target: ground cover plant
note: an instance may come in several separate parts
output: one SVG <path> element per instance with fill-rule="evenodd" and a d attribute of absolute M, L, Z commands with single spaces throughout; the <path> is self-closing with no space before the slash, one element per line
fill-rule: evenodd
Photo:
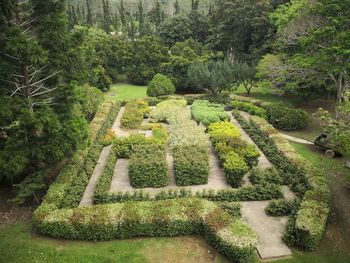
<path fill-rule="evenodd" d="M 209 101 L 203 100 L 195 100 L 191 107 L 192 113 L 194 120 L 206 126 L 208 126 L 213 123 L 226 120 L 229 121 L 230 117 L 228 113 L 224 111 L 224 107 L 222 106 L 223 105 L 210 103 Z"/>

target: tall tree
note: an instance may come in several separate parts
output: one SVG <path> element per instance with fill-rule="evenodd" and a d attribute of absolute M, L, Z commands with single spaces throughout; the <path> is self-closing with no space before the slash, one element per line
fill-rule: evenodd
<path fill-rule="evenodd" d="M 110 31 L 111 20 L 110 13 L 109 4 L 109 0 L 102 0 L 103 10 L 103 28 L 106 33 L 109 33 Z"/>
<path fill-rule="evenodd" d="M 93 26 L 94 22 L 93 19 L 93 15 L 90 3 L 90 0 L 86 0 L 86 4 L 87 12 L 86 21 L 87 25 L 92 26 Z"/>
<path fill-rule="evenodd" d="M 123 26 L 124 29 L 125 27 L 127 22 L 126 19 L 126 13 L 123 0 L 121 0 L 119 7 L 118 5 L 119 14 L 122 26 Z"/>
<path fill-rule="evenodd" d="M 143 4 L 142 0 L 140 0 L 138 4 L 138 16 L 137 14 L 139 25 L 139 35 L 142 36 L 145 34 L 145 22 L 144 11 Z"/>
<path fill-rule="evenodd" d="M 178 0 L 176 0 L 174 4 L 174 10 L 175 8 L 174 14 L 177 15 L 180 13 L 180 8 Z"/>

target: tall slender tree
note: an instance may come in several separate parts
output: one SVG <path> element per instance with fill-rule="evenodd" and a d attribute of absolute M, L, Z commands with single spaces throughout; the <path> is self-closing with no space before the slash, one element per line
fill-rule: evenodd
<path fill-rule="evenodd" d="M 126 14 L 123 0 L 121 0 L 119 7 L 118 5 L 119 12 L 121 23 L 123 27 L 124 28 L 125 28 L 127 20 L 126 22 Z"/>
<path fill-rule="evenodd" d="M 175 8 L 174 14 L 176 15 L 180 13 L 180 8 L 178 0 L 176 0 L 174 4 L 174 10 Z"/>
<path fill-rule="evenodd" d="M 87 12 L 86 21 L 87 25 L 92 26 L 94 23 L 93 19 L 93 15 L 90 3 L 90 0 L 86 0 L 86 4 Z"/>
<path fill-rule="evenodd" d="M 143 4 L 142 0 L 140 0 L 138 4 L 138 13 L 137 17 L 138 15 L 139 29 L 139 35 L 141 36 L 145 35 L 145 23 Z"/>

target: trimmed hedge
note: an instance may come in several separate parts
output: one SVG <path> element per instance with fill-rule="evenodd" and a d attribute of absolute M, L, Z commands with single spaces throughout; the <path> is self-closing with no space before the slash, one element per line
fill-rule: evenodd
<path fill-rule="evenodd" d="M 176 146 L 173 150 L 174 164 L 175 180 L 177 185 L 184 186 L 195 185 L 208 184 L 209 164 L 208 148 L 203 148 L 188 146 Z"/>
<path fill-rule="evenodd" d="M 259 106 L 257 106 L 249 102 L 232 101 L 231 104 L 232 108 L 238 110 L 250 113 L 250 114 L 258 116 L 266 119 L 267 117 L 267 111 L 263 108 Z"/>
<path fill-rule="evenodd" d="M 168 181 L 168 170 L 166 158 L 166 151 L 164 145 L 156 145 L 153 144 L 149 145 L 140 145 L 133 148 L 134 153 L 132 155 L 129 161 L 129 174 L 130 182 L 133 188 L 159 187 L 163 187 L 167 185 Z"/>
<path fill-rule="evenodd" d="M 208 102 L 210 101 L 202 100 L 196 100 L 192 105 L 191 109 L 192 111 L 192 115 L 194 119 L 197 123 L 200 123 L 206 126 L 208 126 L 213 123 L 215 123 L 221 121 L 229 121 L 230 117 L 228 113 L 226 112 L 225 111 L 223 106 L 219 104 L 215 104 Z"/>
<path fill-rule="evenodd" d="M 310 122 L 309 116 L 308 115 L 304 110 L 288 108 L 282 106 L 277 104 L 278 105 L 271 105 L 266 108 L 267 110 L 268 121 L 275 127 L 282 130 L 289 131 L 298 130 L 306 128 Z"/>
<path fill-rule="evenodd" d="M 233 151 L 226 155 L 225 160 L 223 165 L 224 169 L 225 177 L 227 178 L 227 182 L 233 187 L 240 187 L 241 185 L 242 179 L 245 174 L 249 171 L 249 168 L 244 159 L 244 158 L 239 155 Z"/>
<path fill-rule="evenodd" d="M 209 152 L 210 142 L 209 137 L 205 132 L 206 128 L 202 125 L 198 125 L 195 121 L 191 120 L 191 111 L 187 106 L 186 108 L 187 102 L 184 100 L 168 100 L 158 104 L 156 109 L 152 111 L 151 116 L 153 120 L 157 122 L 161 121 L 165 121 L 169 123 L 169 143 L 173 153 L 175 173 L 175 178 L 177 185 L 185 186 L 190 185 L 207 184 L 209 173 Z"/>
<path fill-rule="evenodd" d="M 121 127 L 129 129 L 135 129 L 139 128 L 144 118 L 150 111 L 147 101 L 143 100 L 135 100 L 137 101 L 132 101 L 126 104 L 124 113 L 123 114 L 121 121 Z"/>
<path fill-rule="evenodd" d="M 264 153 L 284 177 L 284 182 L 289 184 L 294 192 L 301 198 L 301 202 L 299 210 L 291 217 L 284 238 L 285 241 L 292 245 L 296 245 L 305 250 L 312 250 L 316 248 L 320 241 L 325 230 L 329 211 L 328 203 L 330 194 L 328 186 L 322 170 L 313 166 L 306 160 L 296 152 L 294 148 L 265 120 L 255 116 L 251 116 L 251 122 L 247 123 L 237 112 L 235 114 L 236 118 L 246 130 Z"/>
<path fill-rule="evenodd" d="M 128 202 L 124 204 L 97 205 L 92 207 L 88 207 L 71 209 L 63 209 L 51 211 L 42 218 L 40 222 L 36 221 L 35 227 L 37 232 L 58 238 L 78 240 L 102 240 L 123 239 L 138 236 L 166 236 L 185 235 L 202 233 L 211 245 L 224 255 L 237 262 L 249 262 L 254 252 L 257 241 L 257 236 L 247 225 L 240 220 L 231 216 L 217 205 L 208 201 L 197 199 L 176 199 L 172 200 L 147 202 Z"/>
<path fill-rule="evenodd" d="M 211 124 L 208 128 L 208 132 L 210 136 L 210 138 L 213 142 L 215 144 L 219 142 L 226 142 L 233 139 L 233 138 L 237 138 L 240 137 L 240 133 L 238 129 L 233 123 L 226 121 L 221 121 L 223 122 L 219 122 Z"/>
<path fill-rule="evenodd" d="M 298 208 L 298 201 L 294 200 L 279 199 L 277 200 L 272 200 L 269 204 L 265 209 L 266 214 L 270 216 L 274 216 L 278 217 L 283 216 L 288 216 L 292 214 L 294 210 Z"/>
<path fill-rule="evenodd" d="M 278 171 L 273 167 L 268 168 L 263 170 L 258 168 L 253 168 L 249 178 L 252 183 L 255 184 L 262 184 L 260 185 L 273 184 L 281 185 L 283 184 L 283 180 Z"/>

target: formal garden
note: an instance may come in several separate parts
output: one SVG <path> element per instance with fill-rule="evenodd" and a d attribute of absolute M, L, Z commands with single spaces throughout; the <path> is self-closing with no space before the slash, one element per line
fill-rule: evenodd
<path fill-rule="evenodd" d="M 350 117 L 350 4 L 342 0 L 64 0 L 1 0 L 0 5 L 0 263 L 36 262 L 225 263 L 258 263 L 269 261 L 280 263 L 350 263 Z"/>

